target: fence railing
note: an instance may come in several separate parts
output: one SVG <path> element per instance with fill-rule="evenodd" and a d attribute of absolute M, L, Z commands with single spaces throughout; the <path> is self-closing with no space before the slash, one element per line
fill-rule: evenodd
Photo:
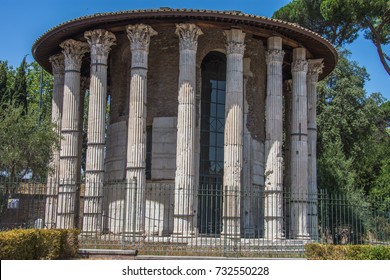
<path fill-rule="evenodd" d="M 240 191 L 224 190 L 223 186 L 209 185 L 200 186 L 193 190 L 184 189 L 176 190 L 173 183 L 155 183 L 149 182 L 142 188 L 136 185 L 135 181 L 103 183 L 76 183 L 28 182 L 0 182 L 0 229 L 5 230 L 13 228 L 66 228 L 73 227 L 81 229 L 80 242 L 82 248 L 137 249 L 140 254 L 229 256 L 266 256 L 270 257 L 291 256 L 303 256 L 305 243 L 312 242 L 343 244 L 390 244 L 390 206 L 389 199 L 373 199 L 368 197 L 363 202 L 349 195 L 331 194 L 321 191 L 317 194 L 291 193 L 269 194 L 259 187 L 247 188 Z"/>

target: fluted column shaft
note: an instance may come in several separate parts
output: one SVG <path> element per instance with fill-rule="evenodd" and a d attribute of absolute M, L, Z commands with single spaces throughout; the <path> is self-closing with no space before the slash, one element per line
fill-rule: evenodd
<path fill-rule="evenodd" d="M 60 178 L 58 198 L 57 225 L 58 228 L 73 228 L 75 224 L 76 195 L 77 187 L 77 175 L 80 168 L 78 162 L 79 130 L 80 82 L 80 71 L 82 58 L 89 49 L 88 44 L 70 39 L 65 41 L 61 45 L 65 59 L 64 94 L 63 103 L 63 112 L 61 124 L 61 134 L 60 171 Z"/>
<path fill-rule="evenodd" d="M 291 220 L 291 237 L 304 239 L 308 238 L 307 221 L 308 182 L 308 161 L 307 134 L 307 89 L 306 78 L 308 66 L 306 58 L 306 50 L 303 48 L 297 48 L 293 50 L 292 77 L 293 82 L 292 93 L 292 109 L 291 132 Z"/>
<path fill-rule="evenodd" d="M 308 187 L 309 201 L 308 214 L 309 222 L 308 220 L 309 234 L 313 240 L 318 240 L 318 200 L 317 177 L 317 160 L 316 156 L 317 128 L 316 118 L 317 92 L 317 87 L 318 77 L 322 70 L 323 66 L 322 59 L 310 59 L 308 62 L 307 85 L 308 103 L 308 168 Z"/>
<path fill-rule="evenodd" d="M 86 157 L 86 170 L 85 174 L 86 178 L 85 187 L 84 205 L 83 226 L 83 233 L 94 233 L 102 230 L 101 225 L 102 203 L 101 199 L 103 194 L 104 166 L 105 133 L 107 82 L 107 60 L 111 46 L 115 44 L 115 35 L 105 30 L 99 29 L 91 31 L 87 31 L 84 35 L 88 42 L 91 48 L 91 63 L 88 114 L 87 148 Z"/>
<path fill-rule="evenodd" d="M 51 119 L 55 126 L 55 131 L 59 140 L 61 136 L 61 119 L 63 103 L 64 81 L 64 54 L 58 54 L 48 58 L 52 65 L 53 75 L 52 110 Z M 53 156 L 50 163 L 51 171 L 48 177 L 47 188 L 47 193 L 45 215 L 45 228 L 51 228 L 55 227 L 56 220 L 58 187 L 58 181 L 60 169 L 60 150 L 57 148 L 53 148 Z"/>
<path fill-rule="evenodd" d="M 150 37 L 157 34 L 150 26 L 141 24 L 127 26 L 127 33 L 130 41 L 130 45 L 132 56 L 129 107 L 128 132 L 127 161 L 126 176 L 128 183 L 131 179 L 136 178 L 137 186 L 137 195 L 131 201 L 127 201 L 128 212 L 125 231 L 140 234 L 144 233 L 145 227 L 145 194 L 146 178 L 145 174 L 146 162 L 146 107 L 148 58 Z M 130 221 L 131 217 L 136 217 L 136 222 Z M 135 208 L 130 206 L 134 203 L 138 204 Z M 136 216 L 132 212 L 134 208 L 136 212 Z"/>
<path fill-rule="evenodd" d="M 226 40 L 227 62 L 226 85 L 225 120 L 224 143 L 224 175 L 223 179 L 224 189 L 223 214 L 223 235 L 230 237 L 240 237 L 241 232 L 240 225 L 240 210 L 241 188 L 242 180 L 241 176 L 243 164 L 243 81 L 243 58 L 245 47 L 244 40 L 246 35 L 241 30 L 233 29 L 225 32 Z"/>
<path fill-rule="evenodd" d="M 268 40 L 268 51 L 266 52 L 267 74 L 266 120 L 265 161 L 266 159 L 265 174 L 265 238 L 271 239 L 282 237 L 283 205 L 283 158 L 282 154 L 283 134 L 283 85 L 282 68 L 284 52 L 282 49 L 282 37 L 270 37 Z"/>
<path fill-rule="evenodd" d="M 196 216 L 194 212 L 195 169 L 195 137 L 196 115 L 196 100 L 195 96 L 196 88 L 196 62 L 197 40 L 199 35 L 203 34 L 201 30 L 194 24 L 176 24 L 176 33 L 180 39 L 179 81 L 178 90 L 178 108 L 177 131 L 177 143 L 176 164 L 175 187 L 174 226 L 173 235 L 189 236 L 194 234 L 194 225 Z"/>

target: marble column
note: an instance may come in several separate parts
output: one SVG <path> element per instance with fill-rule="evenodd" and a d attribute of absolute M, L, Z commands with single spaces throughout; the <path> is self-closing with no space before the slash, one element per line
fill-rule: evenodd
<path fill-rule="evenodd" d="M 102 229 L 102 202 L 104 175 L 104 160 L 105 138 L 106 106 L 107 84 L 107 61 L 110 50 L 116 39 L 114 34 L 106 30 L 100 29 L 84 32 L 84 37 L 86 38 L 91 49 L 91 63 L 88 114 L 87 149 L 86 153 L 85 190 L 84 201 L 83 224 L 82 230 L 84 234 L 91 234 L 100 232 Z"/>
<path fill-rule="evenodd" d="M 282 37 L 270 37 L 268 40 L 268 49 L 266 53 L 267 73 L 267 86 L 266 109 L 265 117 L 266 119 L 265 159 L 266 164 L 265 169 L 265 189 L 264 193 L 265 199 L 265 210 L 264 217 L 265 235 L 264 237 L 268 239 L 281 238 L 283 230 L 283 159 L 282 151 L 283 139 L 283 85 L 282 68 L 284 53 L 282 49 Z"/>
<path fill-rule="evenodd" d="M 65 58 L 64 94 L 63 101 L 63 111 L 61 125 L 61 135 L 60 170 L 57 215 L 57 228 L 73 228 L 75 224 L 75 209 L 77 209 L 76 201 L 77 183 L 77 175 L 80 168 L 78 163 L 79 131 L 80 81 L 80 71 L 83 55 L 89 51 L 89 45 L 85 43 L 69 39 L 60 44 Z"/>
<path fill-rule="evenodd" d="M 308 129 L 308 193 L 309 197 L 308 214 L 309 222 L 308 220 L 309 233 L 312 240 L 318 240 L 318 200 L 317 177 L 317 162 L 316 155 L 317 129 L 316 116 L 317 94 L 317 83 L 319 74 L 322 73 L 323 66 L 322 59 L 310 59 L 308 62 L 307 85 L 308 105 L 307 117 Z"/>
<path fill-rule="evenodd" d="M 145 197 L 146 177 L 145 173 L 146 163 L 146 122 L 147 82 L 148 60 L 149 46 L 151 37 L 158 33 L 148 25 L 140 24 L 126 26 L 126 29 L 130 44 L 132 58 L 131 61 L 131 76 L 129 106 L 128 133 L 127 154 L 126 177 L 129 187 L 131 179 L 136 178 L 136 196 L 126 196 L 130 198 L 126 202 L 127 211 L 129 217 L 125 222 L 125 231 L 138 235 L 145 231 Z M 136 221 L 131 221 L 132 217 L 136 217 Z M 129 188 L 128 192 L 134 193 Z M 136 207 L 132 207 L 134 203 L 136 203 Z"/>
<path fill-rule="evenodd" d="M 61 134 L 61 119 L 63 103 L 64 81 L 64 72 L 65 68 L 64 63 L 64 55 L 61 53 L 50 57 L 49 60 L 52 66 L 53 76 L 52 110 L 51 117 L 52 122 L 55 124 L 55 131 L 60 141 Z M 54 228 L 56 223 L 57 202 L 59 173 L 60 165 L 60 151 L 56 146 L 53 150 L 53 156 L 49 167 L 51 168 L 47 183 L 47 193 L 45 215 L 45 228 Z"/>
<path fill-rule="evenodd" d="M 233 29 L 225 32 L 226 40 L 227 63 L 226 82 L 225 124 L 224 139 L 224 171 L 223 184 L 224 188 L 223 215 L 223 235 L 227 237 L 239 238 L 241 233 L 240 224 L 240 207 L 242 178 L 243 156 L 243 88 L 243 58 L 245 47 L 244 41 L 245 37 L 245 33 L 238 29 Z"/>
<path fill-rule="evenodd" d="M 284 146 L 284 159 L 283 189 L 284 195 L 284 216 L 285 218 L 284 223 L 285 237 L 290 237 L 291 205 L 291 149 L 291 127 L 292 87 L 292 79 L 284 81 L 283 87 L 284 105 L 284 129 L 285 133 Z"/>
<path fill-rule="evenodd" d="M 175 187 L 174 224 L 173 235 L 190 236 L 194 234 L 194 228 L 196 220 L 194 200 L 195 180 L 195 137 L 196 115 L 196 56 L 198 41 L 197 43 L 198 36 L 203 34 L 201 30 L 194 24 L 176 24 L 176 33 L 179 37 L 180 41 L 179 80 L 178 85 L 178 108 L 177 131 L 177 143 L 176 164 Z"/>
<path fill-rule="evenodd" d="M 306 48 L 295 48 L 293 51 L 292 74 L 292 85 L 291 140 L 291 213 L 291 231 L 290 233 L 292 238 L 305 239 L 309 238 L 307 224 L 308 181 L 308 159 L 307 136 L 307 76 L 308 64 L 306 58 Z"/>

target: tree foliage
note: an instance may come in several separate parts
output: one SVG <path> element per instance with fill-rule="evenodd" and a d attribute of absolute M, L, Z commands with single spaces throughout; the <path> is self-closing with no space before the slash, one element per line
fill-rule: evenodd
<path fill-rule="evenodd" d="M 50 161 L 52 149 L 57 142 L 57 136 L 53 129 L 53 125 L 48 119 L 44 119 L 39 123 L 37 122 L 40 111 L 34 109 L 30 109 L 27 115 L 24 110 L 24 106 L 18 105 L 13 102 L 7 102 L 0 114 L 0 169 L 3 174 L 13 179 L 19 178 L 23 178 L 26 174 L 30 174 L 37 178 L 41 178 L 46 176 L 48 169 L 48 165 Z"/>
<path fill-rule="evenodd" d="M 283 20 L 297 23 L 314 31 L 320 34 L 330 41 L 333 45 L 340 46 L 353 42 L 358 37 L 359 25 L 348 17 L 345 16 L 349 14 L 348 7 L 342 5 L 331 14 L 329 13 L 331 16 L 324 16 L 324 9 L 320 9 L 325 5 L 326 0 L 294 0 L 274 13 L 273 17 Z"/>
<path fill-rule="evenodd" d="M 19 67 L 18 67 L 13 86 L 12 90 L 10 92 L 10 100 L 14 102 L 15 102 L 16 105 L 22 105 L 25 111 L 26 112 L 27 112 L 28 106 L 28 99 L 27 78 L 27 74 L 26 76 L 27 66 L 26 57 L 24 57 Z"/>
<path fill-rule="evenodd" d="M 0 61 L 0 100 L 8 98 L 7 97 L 7 93 L 8 95 L 7 88 L 7 75 L 8 77 L 7 68 L 7 63 L 2 61 Z"/>
<path fill-rule="evenodd" d="M 36 62 L 28 64 L 24 58 L 20 66 L 16 71 L 5 62 L 0 62 L 0 91 L 1 95 L 0 128 L 0 176 L 5 176 L 11 179 L 23 178 L 26 175 L 32 176 L 36 178 L 42 178 L 46 177 L 53 147 L 58 144 L 58 138 L 54 132 L 50 114 L 51 108 L 51 102 L 52 78 L 47 72 L 41 72 L 40 68 Z M 41 74 L 43 79 L 42 90 L 40 86 Z M 41 107 L 39 104 L 39 96 L 42 96 Z"/>
<path fill-rule="evenodd" d="M 383 49 L 383 45 L 388 45 L 390 41 L 390 1 L 386 0 L 294 0 L 274 13 L 272 17 L 284 20 L 297 23 L 314 31 L 322 35 L 333 44 L 339 47 L 353 42 L 359 36 L 359 32 L 364 31 L 364 37 L 372 42 L 375 45 L 380 61 L 387 72 L 390 76 L 390 59 Z"/>
<path fill-rule="evenodd" d="M 377 93 L 367 96 L 364 87 L 364 83 L 369 77 L 365 69 L 359 66 L 356 62 L 348 60 L 348 52 L 344 51 L 340 53 L 340 58 L 336 68 L 325 80 L 319 83 L 318 93 L 319 97 L 317 106 L 318 110 L 318 183 L 320 188 L 349 192 L 358 189 L 367 193 L 375 189 L 382 189 L 385 184 L 378 184 L 390 174 L 390 170 L 385 166 L 389 159 L 390 137 L 386 130 L 388 114 L 384 108 L 387 108 L 381 95 Z"/>
<path fill-rule="evenodd" d="M 43 118 L 51 118 L 51 109 L 53 82 L 53 77 L 48 73 L 41 68 L 37 62 L 33 61 L 34 62 L 30 63 L 26 73 L 27 78 L 27 82 L 29 93 L 29 107 L 36 109 L 40 108 L 41 116 Z"/>

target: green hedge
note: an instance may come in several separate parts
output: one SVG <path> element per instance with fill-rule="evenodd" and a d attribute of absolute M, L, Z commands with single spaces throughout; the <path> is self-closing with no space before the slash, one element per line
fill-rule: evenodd
<path fill-rule="evenodd" d="M 380 245 L 333 245 L 329 244 L 325 245 L 321 244 L 314 243 L 305 245 L 305 254 L 308 259 L 317 260 L 390 260 L 390 246 Z"/>
<path fill-rule="evenodd" d="M 68 259 L 76 256 L 78 248 L 78 238 L 79 230 L 51 229 L 17 229 L 8 231 L 0 232 L 0 259 L 4 260 L 8 259 L 15 260 L 48 259 Z"/>

